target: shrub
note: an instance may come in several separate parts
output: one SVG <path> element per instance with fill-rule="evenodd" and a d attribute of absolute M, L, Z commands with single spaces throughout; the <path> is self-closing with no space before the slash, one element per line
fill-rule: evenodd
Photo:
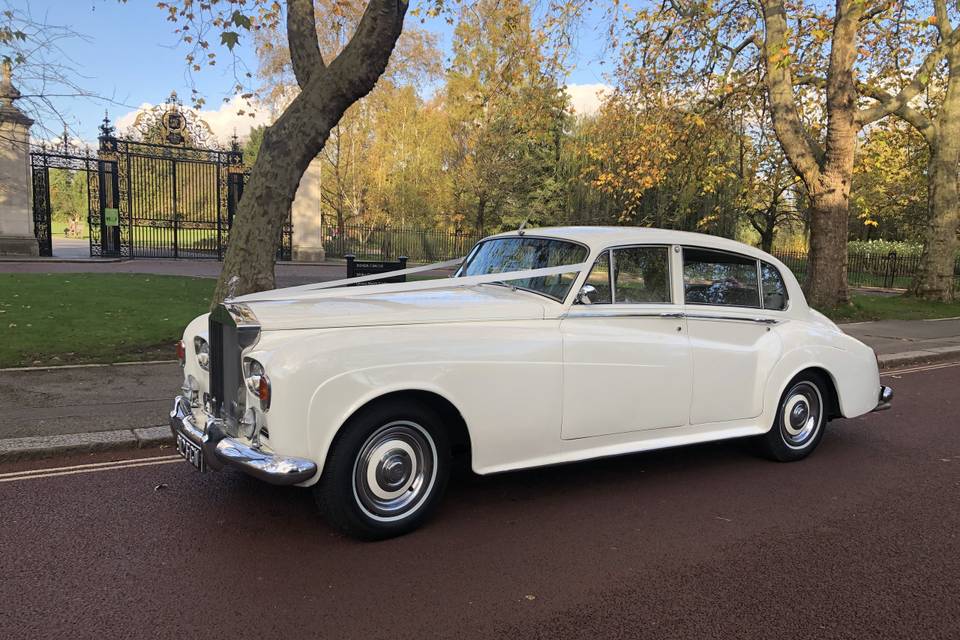
<path fill-rule="evenodd" d="M 873 240 L 868 241 L 852 241 L 848 242 L 848 251 L 852 253 L 880 257 L 884 257 L 895 251 L 898 257 L 919 257 L 922 252 L 922 246 L 920 243 L 905 241 Z"/>

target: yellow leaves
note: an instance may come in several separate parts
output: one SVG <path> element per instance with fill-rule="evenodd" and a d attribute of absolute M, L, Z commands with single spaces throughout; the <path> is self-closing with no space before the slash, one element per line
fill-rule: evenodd
<path fill-rule="evenodd" d="M 932 25 L 936 25 L 937 23 L 937 19 L 935 15 L 931 15 L 926 20 L 927 24 Z"/>
<path fill-rule="evenodd" d="M 715 214 L 710 214 L 699 219 L 697 223 L 697 228 L 702 230 L 707 228 L 713 223 L 719 221 L 720 217 L 718 214 L 714 213 Z"/>

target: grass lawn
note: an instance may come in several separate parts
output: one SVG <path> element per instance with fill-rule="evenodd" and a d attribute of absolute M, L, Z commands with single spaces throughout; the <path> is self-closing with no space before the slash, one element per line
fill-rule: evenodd
<path fill-rule="evenodd" d="M 215 282 L 211 279 L 137 274 L 101 274 L 58 273 L 54 274 L 0 274 L 0 367 L 128 361 L 175 358 L 175 343 L 190 320 L 207 310 Z"/>
<path fill-rule="evenodd" d="M 909 296 L 890 296 L 852 295 L 852 305 L 824 311 L 825 314 L 837 323 L 887 319 L 910 320 L 937 318 L 960 317 L 960 301 L 948 304 L 920 300 Z"/>

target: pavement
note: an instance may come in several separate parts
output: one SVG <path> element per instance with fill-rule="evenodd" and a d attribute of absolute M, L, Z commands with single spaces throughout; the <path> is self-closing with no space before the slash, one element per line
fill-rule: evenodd
<path fill-rule="evenodd" d="M 71 238 L 59 237 L 55 235 L 52 239 L 52 252 L 54 257 L 68 259 L 86 259 L 90 258 L 90 243 L 88 238 Z"/>
<path fill-rule="evenodd" d="M 891 320 L 845 324 L 842 329 L 847 333 L 870 345 L 882 360 L 886 356 L 895 356 L 900 359 L 912 357 L 918 360 L 937 358 L 941 354 L 960 351 L 960 318 L 948 318 L 925 320 Z"/>
<path fill-rule="evenodd" d="M 201 475 L 166 452 L 143 450 L 0 464 L 0 628 L 6 638 L 266 638 L 282 637 L 351 638 L 669 639 L 686 638 L 845 639 L 960 638 L 960 508 L 960 444 L 956 434 L 960 365 L 884 374 L 898 394 L 892 410 L 830 423 L 817 451 L 803 462 L 779 464 L 754 456 L 742 442 L 717 443 L 484 477 L 458 472 L 436 517 L 412 535 L 379 543 L 359 543 L 339 535 L 319 517 L 309 490 L 273 487 L 231 471 Z"/>

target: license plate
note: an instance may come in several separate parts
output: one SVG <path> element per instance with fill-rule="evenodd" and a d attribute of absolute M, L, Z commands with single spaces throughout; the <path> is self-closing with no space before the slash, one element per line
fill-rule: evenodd
<path fill-rule="evenodd" d="M 199 447 L 182 435 L 178 433 L 176 437 L 176 447 L 179 454 L 199 471 L 204 472 L 204 463 L 202 451 Z"/>

